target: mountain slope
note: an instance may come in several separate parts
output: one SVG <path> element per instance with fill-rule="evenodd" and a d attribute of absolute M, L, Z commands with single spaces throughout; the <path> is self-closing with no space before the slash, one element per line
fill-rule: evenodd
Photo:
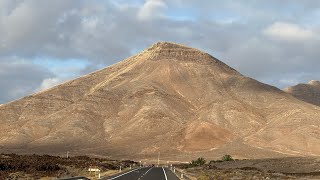
<path fill-rule="evenodd" d="M 109 67 L 55 87 L 7 104 L 0 107 L 0 147 L 5 151 L 53 153 L 61 153 L 67 151 L 80 154 L 87 154 L 91 153 L 121 158 L 151 158 L 161 152 L 162 156 L 169 159 L 189 160 L 200 155 L 218 157 L 228 152 L 239 157 L 269 157 L 293 155 L 320 155 L 320 142 L 319 123 L 320 108 L 300 101 L 284 92 L 276 88 L 246 77 L 210 55 L 195 49 L 174 43 L 161 42 L 156 44 L 136 55 Z"/>
<path fill-rule="evenodd" d="M 284 89 L 284 91 L 303 101 L 319 106 L 320 106 L 320 82 L 318 81 L 312 80 L 306 84 L 300 84 Z"/>

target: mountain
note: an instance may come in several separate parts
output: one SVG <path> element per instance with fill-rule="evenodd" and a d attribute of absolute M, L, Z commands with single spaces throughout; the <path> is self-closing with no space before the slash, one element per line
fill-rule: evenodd
<path fill-rule="evenodd" d="M 91 154 L 108 156 L 114 158 L 147 159 L 156 159 L 160 151 L 162 159 L 185 161 L 201 156 L 213 158 L 228 154 L 238 158 L 254 158 L 288 156 L 320 155 L 320 107 L 303 102 L 276 88 L 246 77 L 217 59 L 208 54 L 193 48 L 173 43 L 159 42 L 138 54 L 106 68 L 35 94 L 23 98 L 0 107 L 0 150 L 5 152 L 36 153 L 46 153 L 57 154 L 69 151 L 73 154 Z"/>
<path fill-rule="evenodd" d="M 306 84 L 300 84 L 284 89 L 284 91 L 303 101 L 319 106 L 320 106 L 320 82 L 318 81 L 312 80 Z"/>

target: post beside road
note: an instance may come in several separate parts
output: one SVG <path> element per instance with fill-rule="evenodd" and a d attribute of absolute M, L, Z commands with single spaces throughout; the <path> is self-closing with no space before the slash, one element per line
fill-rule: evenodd
<path fill-rule="evenodd" d="M 192 180 L 197 178 L 190 177 L 183 171 L 185 170 L 176 169 L 178 168 L 173 167 L 173 173 L 176 174 L 177 177 L 180 177 L 180 179 L 187 180 Z"/>

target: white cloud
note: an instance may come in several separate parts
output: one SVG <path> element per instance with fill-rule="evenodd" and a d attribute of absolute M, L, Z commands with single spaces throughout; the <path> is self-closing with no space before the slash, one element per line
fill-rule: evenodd
<path fill-rule="evenodd" d="M 48 79 L 44 79 L 41 84 L 38 90 L 36 91 L 39 91 L 47 89 L 59 84 L 63 82 L 63 80 L 56 78 L 46 78 Z"/>
<path fill-rule="evenodd" d="M 82 25 L 84 29 L 84 30 L 91 31 L 89 30 L 94 30 L 96 29 L 98 24 L 99 24 L 99 19 L 96 17 L 92 18 L 86 18 L 82 19 Z"/>
<path fill-rule="evenodd" d="M 138 13 L 138 18 L 142 20 L 148 20 L 153 19 L 153 18 L 162 16 L 163 11 L 167 8 L 167 7 L 166 3 L 162 0 L 146 0 L 144 4 L 140 9 Z"/>
<path fill-rule="evenodd" d="M 268 27 L 262 33 L 276 40 L 295 41 L 303 41 L 308 40 L 314 37 L 315 37 L 315 33 L 311 30 L 300 26 L 296 24 L 289 23 L 283 22 L 275 22 L 275 23 Z"/>
<path fill-rule="evenodd" d="M 0 84 L 2 85 L 0 89 L 0 103 L 5 103 L 32 93 L 40 86 L 43 80 L 54 76 L 49 70 L 38 65 L 30 64 L 25 60 L 17 58 L 12 58 L 8 57 L 4 58 L 0 57 Z"/>

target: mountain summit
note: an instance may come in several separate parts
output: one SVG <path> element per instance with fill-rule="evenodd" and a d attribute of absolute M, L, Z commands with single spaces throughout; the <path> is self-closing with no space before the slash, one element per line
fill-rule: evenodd
<path fill-rule="evenodd" d="M 0 147 L 1 151 L 32 153 L 61 153 L 69 151 L 75 154 L 90 154 L 105 155 L 115 158 L 129 158 L 133 159 L 148 158 L 154 158 L 160 152 L 163 159 L 172 160 L 189 160 L 199 156 L 208 157 L 219 157 L 225 154 L 230 154 L 239 158 L 254 158 L 299 155 L 320 155 L 320 135 L 319 126 L 320 108 L 301 101 L 276 88 L 246 77 L 212 56 L 196 49 L 173 43 L 160 42 L 132 57 L 104 69 L 10 103 L 0 107 Z"/>
<path fill-rule="evenodd" d="M 309 85 L 314 86 L 320 87 L 320 82 L 316 80 L 312 80 L 308 82 Z"/>
<path fill-rule="evenodd" d="M 303 101 L 319 106 L 320 106 L 320 82 L 315 80 L 311 80 L 306 84 L 300 84 L 284 89 L 284 91 Z"/>
<path fill-rule="evenodd" d="M 143 51 L 142 54 L 149 56 L 150 59 L 153 60 L 165 59 L 167 58 L 172 59 L 187 60 L 185 61 L 196 60 L 194 61 L 201 60 L 203 61 L 208 60 L 213 58 L 208 54 L 193 48 L 178 44 L 174 43 L 164 42 L 158 42 L 150 47 Z"/>

